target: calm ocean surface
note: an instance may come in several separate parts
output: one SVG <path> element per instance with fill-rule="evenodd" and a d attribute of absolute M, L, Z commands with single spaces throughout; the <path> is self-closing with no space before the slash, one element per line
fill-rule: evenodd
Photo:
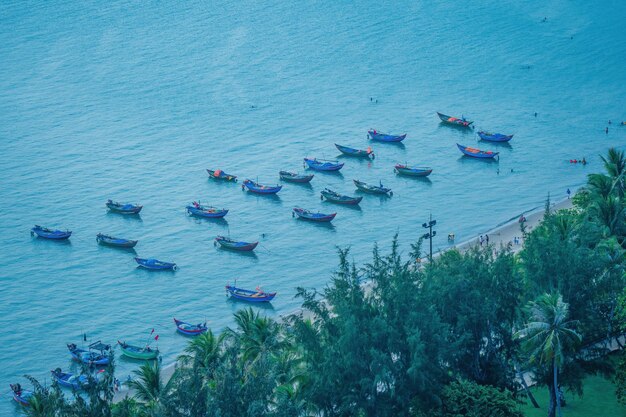
<path fill-rule="evenodd" d="M 555 200 L 584 182 L 586 174 L 601 169 L 598 156 L 610 146 L 625 147 L 626 129 L 616 125 L 626 118 L 626 2 L 618 1 L 436 2 L 359 2 L 351 6 L 340 2 L 166 2 L 130 5 L 126 2 L 1 2 L 0 7 L 0 304 L 0 415 L 15 413 L 7 385 L 27 373 L 49 382 L 49 369 L 71 367 L 66 342 L 80 342 L 84 331 L 92 341 L 144 340 L 155 327 L 164 363 L 172 362 L 188 340 L 175 333 L 172 317 L 198 322 L 207 319 L 216 331 L 232 324 L 232 313 L 243 305 L 227 301 L 223 286 L 237 278 L 240 286 L 277 290 L 278 296 L 266 313 L 275 316 L 290 312 L 300 304 L 293 297 L 296 286 L 323 288 L 337 263 L 336 246 L 351 246 L 355 261 L 368 261 L 374 241 L 386 249 L 396 231 L 405 250 L 423 233 L 421 226 L 431 212 L 438 222 L 435 249 L 447 247 L 446 234 L 455 232 L 459 243 L 542 203 L 549 192 Z M 275 199 L 242 193 L 240 185 L 209 180 L 205 168 L 215 168 L 275 185 L 280 169 L 302 171 L 302 157 L 336 158 L 335 143 L 366 149 L 369 128 L 409 135 L 401 146 L 371 143 L 377 157 L 374 161 L 342 159 L 346 164 L 340 175 L 317 173 L 310 187 L 287 184 Z M 454 143 L 477 146 L 475 132 L 441 126 L 434 111 L 471 118 L 478 128 L 516 134 L 509 146 L 479 145 L 502 152 L 499 164 L 462 158 Z M 333 206 L 319 200 L 319 191 L 326 187 L 352 194 L 354 178 L 387 185 L 395 191 L 392 198 L 365 196 L 360 209 Z M 135 268 L 134 253 L 96 245 L 95 235 L 99 232 L 140 240 L 135 254 L 178 263 L 177 273 L 153 273 Z M 195 198 L 231 210 L 224 222 L 205 221 L 186 217 L 184 206 Z M 228 234 L 237 239 L 262 241 L 253 257 L 214 248 L 215 235 Z M 339 213 L 330 228 L 295 220 L 290 212 L 294 206 Z M 69 243 L 31 238 L 29 230 L 35 223 L 74 231 Z M 433 167 L 430 181 L 396 178 L 392 166 L 399 162 Z M 140 218 L 109 214 L 103 205 L 108 198 L 144 204 Z M 139 364 L 120 358 L 117 372 L 122 380 Z M 586 167 L 568 163 L 570 157 L 590 160 Z M 614 121 L 607 136 L 604 131 L 609 119 Z"/>

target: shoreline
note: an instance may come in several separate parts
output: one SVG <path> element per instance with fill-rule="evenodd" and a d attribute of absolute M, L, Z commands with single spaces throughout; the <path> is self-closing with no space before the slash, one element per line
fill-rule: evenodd
<path fill-rule="evenodd" d="M 446 251 L 456 249 L 461 252 L 481 243 L 479 241 L 480 236 L 486 235 L 490 235 L 490 244 L 497 248 L 501 246 L 505 246 L 511 243 L 513 252 L 518 252 L 523 246 L 523 239 L 518 220 L 523 214 L 526 218 L 526 224 L 527 232 L 532 231 L 543 219 L 545 210 L 545 206 L 540 206 L 525 211 L 494 227 L 483 234 L 455 245 L 440 250 L 433 254 L 433 258 L 438 257 Z M 162 366 L 161 371 L 162 382 L 166 383 L 172 378 L 177 366 L 177 361 Z M 573 207 L 571 198 L 566 198 L 550 204 L 550 211 L 556 211 Z M 126 381 L 121 381 L 122 383 L 118 392 L 116 392 L 113 398 L 113 402 L 116 403 L 128 396 L 132 396 L 133 391 L 127 388 L 124 383 Z M 303 311 L 299 309 L 288 314 L 279 316 L 278 320 L 283 317 L 295 314 Z M 520 244 L 512 244 L 515 237 L 521 238 Z"/>

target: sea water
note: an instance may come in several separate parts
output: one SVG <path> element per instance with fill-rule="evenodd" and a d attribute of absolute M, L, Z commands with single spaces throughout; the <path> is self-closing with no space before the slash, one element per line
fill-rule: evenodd
<path fill-rule="evenodd" d="M 426 231 L 421 226 L 430 216 L 437 221 L 434 249 L 446 249 L 448 233 L 455 233 L 457 241 L 466 240 L 526 210 L 541 206 L 548 195 L 557 201 L 602 168 L 599 155 L 611 146 L 625 147 L 626 129 L 616 124 L 626 118 L 625 2 L 553 1 L 504 2 L 493 0 L 455 2 L 434 0 L 385 2 L 142 2 L 3 1 L 0 5 L 0 388 L 7 401 L 0 401 L 0 415 L 16 412 L 8 397 L 10 382 L 29 385 L 21 375 L 30 374 L 49 384 L 49 369 L 72 369 L 65 343 L 89 341 L 144 343 L 158 334 L 164 363 L 172 363 L 189 340 L 175 333 L 173 317 L 197 323 L 206 320 L 217 332 L 233 324 L 232 314 L 244 305 L 226 299 L 224 286 L 237 280 L 238 286 L 278 291 L 277 298 L 261 312 L 276 318 L 297 308 L 296 286 L 323 289 L 337 264 L 336 247 L 350 247 L 354 262 L 367 262 L 376 241 L 385 250 L 397 232 L 403 252 Z M 303 171 L 303 157 L 337 158 L 336 143 L 362 149 L 373 146 L 375 160 L 339 158 L 346 165 L 339 174 L 316 173 L 310 185 L 286 184 L 276 197 L 256 196 L 241 190 L 240 185 L 209 180 L 205 168 L 217 169 L 266 184 L 277 184 L 279 170 Z M 320 202 L 319 191 L 327 187 L 345 194 L 354 194 L 353 178 L 393 188 L 393 197 L 365 195 L 359 209 Z M 461 130 L 441 125 L 435 111 L 475 120 L 475 128 L 515 135 L 509 146 L 478 142 L 475 130 Z M 184 206 L 195 199 L 231 210 L 222 222 L 187 217 Z M 216 249 L 212 242 L 217 234 L 261 243 L 252 256 Z M 292 207 L 339 213 L 330 227 L 292 219 Z M 28 230 L 35 224 L 74 231 L 70 241 L 56 242 L 31 237 Z M 98 232 L 140 240 L 134 252 L 99 246 L 94 239 Z M 178 272 L 155 273 L 137 268 L 133 256 L 152 257 L 179 264 Z M 144 204 L 140 217 L 108 213 L 104 205 L 108 198 Z M 426 180 L 397 177 L 392 170 L 396 163 L 432 167 L 434 173 Z M 462 157 L 455 143 L 501 152 L 499 163 Z M 401 145 L 371 143 L 365 138 L 368 128 L 408 135 Z M 119 359 L 117 376 L 124 380 L 140 363 Z M 570 164 L 568 160 L 586 157 L 589 165 Z"/>

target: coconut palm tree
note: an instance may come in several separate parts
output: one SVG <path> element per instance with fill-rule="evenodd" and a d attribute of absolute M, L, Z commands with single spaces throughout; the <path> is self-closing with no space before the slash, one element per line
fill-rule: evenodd
<path fill-rule="evenodd" d="M 254 312 L 251 308 L 238 311 L 234 316 L 239 330 L 229 332 L 239 341 L 241 348 L 243 361 L 252 364 L 258 360 L 260 356 L 267 354 L 273 354 L 278 352 L 282 346 L 278 324 L 272 319 L 265 317 L 260 317 L 258 312 Z"/>
<path fill-rule="evenodd" d="M 129 388 L 135 390 L 134 397 L 145 404 L 150 411 L 152 415 L 158 415 L 162 407 L 167 395 L 171 390 L 170 383 L 176 379 L 171 377 L 167 384 L 163 384 L 159 361 L 153 361 L 153 363 L 147 362 L 137 370 L 133 371 L 136 378 L 129 382 Z"/>
<path fill-rule="evenodd" d="M 617 196 L 622 197 L 624 196 L 626 181 L 626 159 L 624 151 L 620 151 L 614 148 L 610 148 L 607 153 L 607 156 L 602 158 L 606 171 L 613 181 L 613 187 L 616 192 Z"/>
<path fill-rule="evenodd" d="M 568 320 L 569 306 L 562 299 L 560 294 L 550 294 L 546 293 L 533 302 L 529 303 L 530 316 L 529 321 L 523 329 L 516 333 L 516 337 L 523 340 L 523 347 L 530 355 L 530 362 L 538 362 L 542 364 L 550 364 L 553 376 L 553 385 L 550 390 L 550 400 L 549 417 L 555 417 L 554 404 L 561 417 L 560 399 L 558 397 L 558 369 L 563 363 L 565 359 L 565 350 L 581 340 L 581 336 L 572 328 L 575 323 Z"/>
<path fill-rule="evenodd" d="M 192 362 L 195 367 L 199 367 L 205 370 L 213 369 L 219 360 L 222 342 L 224 338 L 223 335 L 216 336 L 210 329 L 191 340 L 185 349 L 185 353 L 178 358 L 185 364 Z"/>

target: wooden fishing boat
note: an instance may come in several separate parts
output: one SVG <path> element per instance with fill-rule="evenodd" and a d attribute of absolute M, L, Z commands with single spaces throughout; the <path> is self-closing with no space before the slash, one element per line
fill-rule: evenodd
<path fill-rule="evenodd" d="M 374 129 L 369 129 L 368 134 L 371 139 L 372 140 L 382 142 L 399 142 L 403 141 L 406 137 L 406 134 L 400 135 L 394 135 L 386 134 L 378 132 Z"/>
<path fill-rule="evenodd" d="M 255 249 L 259 242 L 254 242 L 236 241 L 226 237 L 222 236 L 217 236 L 214 241 L 222 247 L 222 248 L 239 251 L 251 251 Z"/>
<path fill-rule="evenodd" d="M 441 120 L 442 122 L 459 127 L 463 127 L 468 128 L 472 125 L 473 122 L 465 119 L 464 117 L 460 118 L 461 119 L 454 117 L 450 116 L 437 112 L 437 114 Z"/>
<path fill-rule="evenodd" d="M 457 146 L 461 152 L 465 155 L 475 158 L 484 159 L 492 159 L 496 157 L 499 153 L 499 152 L 488 151 L 484 151 L 474 148 L 464 146 L 457 143 Z"/>
<path fill-rule="evenodd" d="M 294 173 L 295 172 L 281 171 L 280 170 L 279 175 L 281 180 L 296 183 L 308 183 L 313 179 L 314 175 L 314 174 L 307 175 Z"/>
<path fill-rule="evenodd" d="M 158 358 L 159 354 L 158 348 L 154 348 L 154 349 L 149 346 L 142 347 L 134 345 L 129 344 L 118 340 L 118 344 L 120 347 L 120 349 L 124 355 L 134 359 L 147 360 L 152 360 Z"/>
<path fill-rule="evenodd" d="M 71 343 L 67 345 L 70 354 L 74 360 L 93 366 L 104 366 L 109 364 L 109 356 L 110 346 L 97 341 L 89 345 L 87 349 L 78 348 L 76 344 Z"/>
<path fill-rule="evenodd" d="M 161 261 L 153 258 L 143 258 L 135 257 L 134 259 L 140 267 L 150 270 L 170 270 L 177 271 L 177 264 L 173 263 Z"/>
<path fill-rule="evenodd" d="M 422 167 L 410 167 L 406 165 L 396 164 L 394 170 L 397 174 L 401 175 L 417 177 L 424 177 L 429 176 L 432 172 L 432 168 Z"/>
<path fill-rule="evenodd" d="M 513 137 L 513 135 L 506 135 L 498 133 L 490 133 L 482 131 L 480 131 L 477 133 L 480 138 L 485 141 L 496 142 L 506 142 L 510 141 Z"/>
<path fill-rule="evenodd" d="M 362 150 L 348 147 L 337 144 L 335 144 L 336 148 L 343 154 L 349 156 L 369 158 L 370 157 L 373 159 L 375 156 L 372 150 L 368 146 L 368 150 Z"/>
<path fill-rule="evenodd" d="M 138 242 L 137 240 L 132 240 L 114 237 L 100 233 L 96 236 L 96 241 L 101 244 L 110 246 L 126 248 L 131 248 L 135 247 Z"/>
<path fill-rule="evenodd" d="M 337 213 L 327 214 L 317 212 L 313 212 L 302 208 L 294 208 L 293 213 L 301 219 L 318 222 L 328 222 L 332 221 L 335 217 Z"/>
<path fill-rule="evenodd" d="M 35 225 L 31 230 L 31 236 L 37 235 L 39 237 L 47 239 L 58 240 L 68 239 L 73 232 L 69 231 L 54 230 L 37 225 Z"/>
<path fill-rule="evenodd" d="M 138 214 L 142 210 L 143 206 L 130 203 L 125 203 L 115 202 L 109 199 L 106 204 L 109 209 L 114 212 L 124 214 Z"/>
<path fill-rule="evenodd" d="M 86 375 L 77 375 L 70 373 L 66 372 L 62 372 L 61 368 L 57 368 L 51 371 L 52 378 L 62 387 L 70 388 L 74 390 L 79 390 L 83 389 L 89 385 L 88 378 Z"/>
<path fill-rule="evenodd" d="M 248 179 L 246 179 L 242 185 L 242 190 L 248 189 L 248 191 L 259 194 L 275 194 L 279 192 L 283 187 L 279 185 L 274 186 L 270 186 L 262 185 L 258 183 Z"/>
<path fill-rule="evenodd" d="M 321 191 L 321 199 L 325 199 L 330 202 L 339 204 L 348 205 L 358 205 L 362 201 L 363 197 L 361 196 L 357 197 L 353 197 L 346 195 L 342 195 L 338 193 L 327 188 Z"/>
<path fill-rule="evenodd" d="M 263 291 L 259 288 L 254 291 L 235 287 L 235 286 L 226 285 L 227 294 L 231 297 L 235 299 L 251 302 L 271 302 L 276 295 L 276 292 L 272 293 L 268 293 Z"/>
<path fill-rule="evenodd" d="M 310 168 L 317 171 L 339 171 L 345 165 L 337 161 L 321 160 L 314 158 L 312 159 L 308 158 L 304 158 L 304 161 L 308 166 Z"/>
<path fill-rule="evenodd" d="M 207 331 L 208 329 L 206 321 L 204 323 L 194 324 L 196 325 L 190 323 L 175 319 L 174 317 L 174 321 L 176 325 L 178 332 L 185 335 L 190 336 L 196 336 Z"/>
<path fill-rule="evenodd" d="M 392 190 L 389 188 L 383 187 L 381 182 L 379 186 L 368 184 L 358 180 L 353 180 L 356 187 L 361 191 L 374 194 L 387 195 L 392 196 Z"/>
<path fill-rule="evenodd" d="M 31 406 L 29 401 L 33 394 L 33 392 L 29 390 L 24 390 L 19 383 L 14 384 L 9 384 L 12 391 L 12 396 L 14 401 L 23 406 Z"/>
<path fill-rule="evenodd" d="M 225 217 L 229 210 L 225 209 L 218 209 L 212 206 L 203 205 L 195 201 L 185 207 L 189 215 L 207 218 L 221 218 Z"/>
<path fill-rule="evenodd" d="M 237 176 L 229 174 L 226 173 L 219 169 L 215 170 L 206 169 L 210 178 L 221 180 L 236 182 L 237 182 Z"/>

